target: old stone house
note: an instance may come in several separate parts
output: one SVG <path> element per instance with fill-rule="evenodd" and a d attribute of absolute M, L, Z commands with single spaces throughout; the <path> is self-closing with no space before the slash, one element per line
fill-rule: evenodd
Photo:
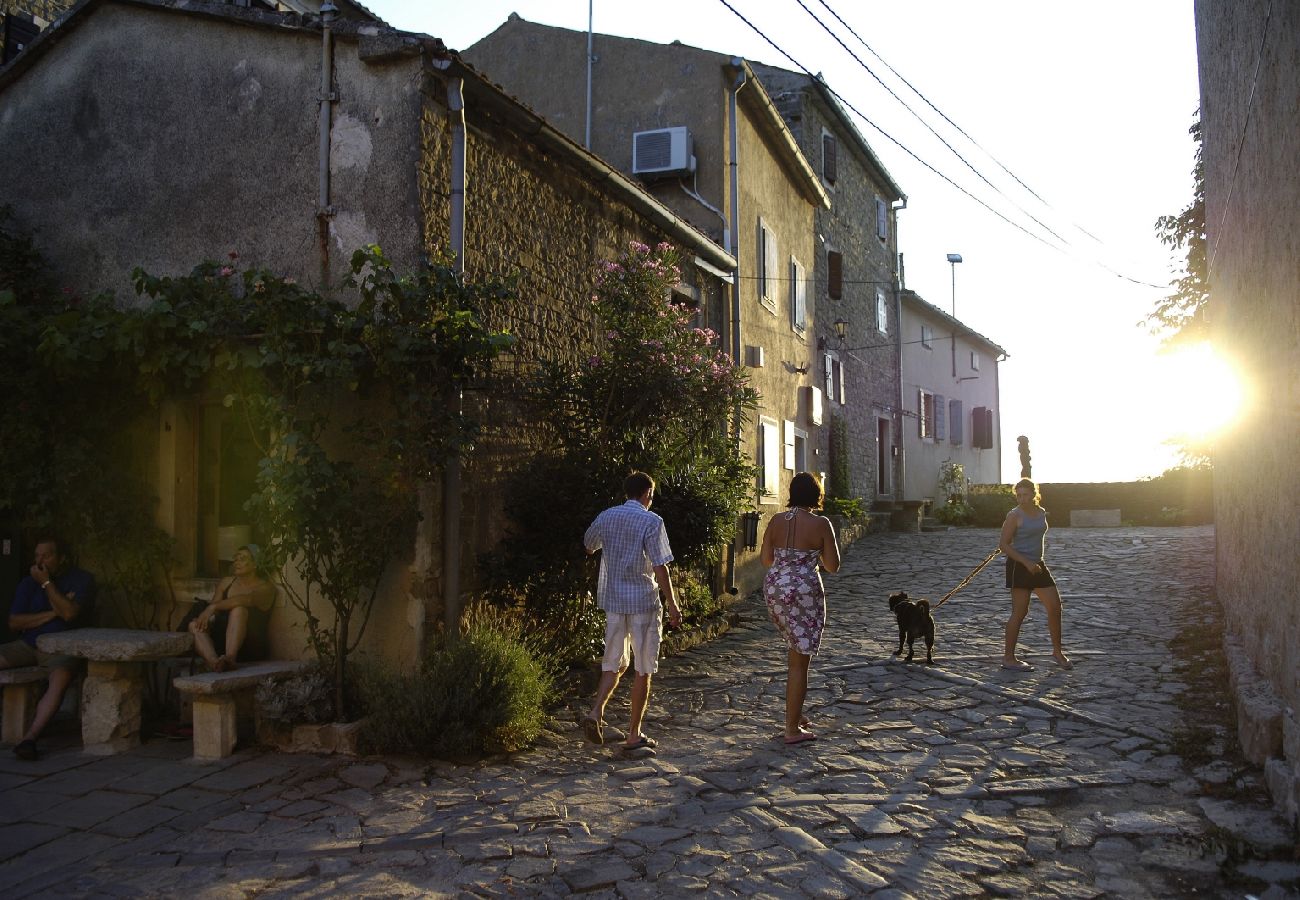
<path fill-rule="evenodd" d="M 585 360 L 596 336 L 590 301 L 596 262 L 614 257 L 633 240 L 673 242 L 687 262 L 681 289 L 703 309 L 721 309 L 733 258 L 676 212 L 475 73 L 433 37 L 393 31 L 371 17 L 333 19 L 188 0 L 84 0 L 0 71 L 0 194 L 52 265 L 61 283 L 82 292 L 110 288 L 127 300 L 131 267 L 172 275 L 237 250 L 242 265 L 264 267 L 327 291 L 336 289 L 354 248 L 379 243 L 399 271 L 415 269 L 443 248 L 458 252 L 470 277 L 518 274 L 519 301 L 491 323 L 518 336 L 502 375 L 527 372 L 542 359 Z M 432 487 L 422 499 L 423 522 L 415 543 L 387 576 L 364 645 L 396 660 L 413 660 L 422 647 L 430 616 L 456 605 L 477 554 L 494 546 L 504 532 L 502 478 L 537 448 L 538 430 L 512 408 L 510 395 L 466 398 L 486 410 L 490 423 L 462 477 Z M 179 598 L 210 590 L 233 544 L 247 537 L 241 506 L 250 477 L 248 457 L 233 444 L 220 398 L 202 396 L 161 409 L 151 450 L 140 465 L 154 474 L 159 523 L 175 538 L 180 559 L 173 585 Z M 291 610 L 273 616 L 272 650 L 289 658 L 304 652 L 304 641 Z"/>
<path fill-rule="evenodd" d="M 831 203 L 815 213 L 814 293 L 819 312 L 813 337 L 829 418 L 837 420 L 829 467 L 847 475 L 846 483 L 827 486 L 843 496 L 863 498 L 880 509 L 905 496 L 898 447 L 904 426 L 899 390 L 900 354 L 908 350 L 899 343 L 898 213 L 907 200 L 824 79 L 755 62 L 753 68 L 785 120 L 806 158 L 814 165 Z"/>
<path fill-rule="evenodd" d="M 739 266 L 725 315 L 711 324 L 741 363 L 750 367 L 762 400 L 757 416 L 742 429 L 741 447 L 760 468 L 755 491 L 755 503 L 763 518 L 782 508 L 789 479 L 799 470 L 828 471 L 828 410 L 814 342 L 822 315 L 812 278 L 820 251 L 814 239 L 815 210 L 829 206 L 829 194 L 815 167 L 808 161 L 755 72 L 745 60 L 679 44 L 665 45 L 603 35 L 596 36 L 590 122 L 586 117 L 587 34 L 535 24 L 514 16 L 463 53 L 467 60 L 577 141 L 589 138 L 592 151 L 621 171 L 637 176 L 657 198 L 732 252 Z M 756 588 L 763 572 L 757 554 L 742 532 L 735 548 L 731 576 L 740 591 Z M 761 533 L 761 521 L 751 523 L 750 537 Z"/>
<path fill-rule="evenodd" d="M 901 291 L 901 382 L 905 423 L 902 432 L 904 496 L 941 505 L 947 501 L 938 487 L 944 463 L 961 464 L 968 483 L 991 484 L 1001 481 L 1001 455 L 999 385 L 999 360 L 1007 355 L 1001 347 L 910 290 Z"/>
<path fill-rule="evenodd" d="M 1295 461 L 1300 434 L 1300 140 L 1300 5 L 1262 0 L 1196 0 L 1195 11 L 1199 65 L 1211 338 L 1218 353 L 1231 360 L 1247 385 L 1251 401 L 1231 432 L 1220 437 L 1214 449 L 1217 592 L 1225 614 L 1227 647 L 1238 704 L 1239 733 L 1248 758 L 1265 766 L 1268 785 L 1279 807 L 1295 822 L 1300 818 L 1300 593 L 1296 586 L 1300 552 L 1300 474 Z"/>

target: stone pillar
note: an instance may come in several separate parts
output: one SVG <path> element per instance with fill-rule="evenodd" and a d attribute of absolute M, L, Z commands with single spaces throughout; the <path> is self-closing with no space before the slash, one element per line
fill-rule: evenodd
<path fill-rule="evenodd" d="M 237 741 L 237 703 L 234 697 L 229 695 L 211 696 L 199 695 L 194 697 L 193 710 L 193 729 L 194 759 L 205 761 L 219 760 L 231 755 Z"/>
<path fill-rule="evenodd" d="M 144 680 L 144 675 L 141 663 L 104 662 L 91 660 L 83 687 L 81 712 L 84 752 L 94 755 L 111 755 L 138 746 L 140 742 L 141 714 Z"/>

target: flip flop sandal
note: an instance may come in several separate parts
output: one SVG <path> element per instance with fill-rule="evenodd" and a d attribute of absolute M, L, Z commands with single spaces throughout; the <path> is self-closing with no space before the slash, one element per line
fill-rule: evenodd
<path fill-rule="evenodd" d="M 814 733 L 810 732 L 805 732 L 793 737 L 784 737 L 784 743 L 789 746 L 792 746 L 817 740 L 818 736 Z"/>
<path fill-rule="evenodd" d="M 623 744 L 623 751 L 633 751 L 643 749 L 653 749 L 657 748 L 657 741 L 651 738 L 641 735 L 635 743 L 631 744 Z"/>

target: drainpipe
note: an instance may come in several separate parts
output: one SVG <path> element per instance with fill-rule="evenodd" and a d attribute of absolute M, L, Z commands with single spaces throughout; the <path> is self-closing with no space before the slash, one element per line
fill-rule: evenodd
<path fill-rule="evenodd" d="M 728 97 L 730 221 L 724 239 L 730 244 L 727 248 L 735 262 L 731 290 L 731 341 L 733 364 L 739 367 L 742 363 L 740 263 L 737 244 L 738 210 L 738 125 L 737 94 L 747 81 L 743 59 L 734 56 L 729 62 L 737 71 Z M 735 578 L 735 539 L 728 546 L 727 559 L 727 592 L 733 594 L 739 593 Z M 740 411 L 736 410 L 733 420 L 733 432 L 738 448 L 742 441 Z"/>
<path fill-rule="evenodd" d="M 589 0 L 586 70 L 586 106 L 584 146 L 587 150 L 591 150 L 592 114 L 593 51 L 593 8 L 594 0 Z"/>
<path fill-rule="evenodd" d="M 321 80 L 319 95 L 320 104 L 318 161 L 319 185 L 317 215 L 321 290 L 328 290 L 330 283 L 329 226 L 334 210 L 330 203 L 331 103 L 337 100 L 337 94 L 333 91 L 332 40 L 332 25 L 339 11 L 331 0 L 324 0 L 320 9 L 322 32 Z"/>
<path fill-rule="evenodd" d="M 460 612 L 460 572 L 462 493 L 461 462 L 458 449 L 448 457 L 444 471 L 443 500 L 443 577 L 446 634 L 454 640 L 458 633 Z M 447 87 L 449 115 L 452 136 L 451 147 L 450 238 L 454 270 L 463 279 L 465 269 L 466 129 L 462 78 L 451 78 Z M 453 417 L 460 417 L 463 396 L 458 387 L 447 400 Z"/>
<path fill-rule="evenodd" d="M 897 403 L 894 417 L 896 425 L 894 439 L 897 450 L 897 480 L 894 493 L 896 501 L 905 500 L 906 458 L 904 448 L 905 444 L 903 430 L 905 426 L 902 375 L 903 342 L 902 337 L 902 296 L 903 290 L 900 280 L 896 279 L 894 284 L 896 320 L 895 336 L 897 384 Z"/>

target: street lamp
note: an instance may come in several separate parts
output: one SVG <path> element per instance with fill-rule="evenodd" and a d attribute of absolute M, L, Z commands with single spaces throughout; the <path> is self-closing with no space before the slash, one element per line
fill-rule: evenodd
<path fill-rule="evenodd" d="M 946 258 L 950 264 L 952 272 L 952 314 L 955 319 L 955 265 L 963 262 L 962 256 L 957 253 L 948 253 Z"/>

